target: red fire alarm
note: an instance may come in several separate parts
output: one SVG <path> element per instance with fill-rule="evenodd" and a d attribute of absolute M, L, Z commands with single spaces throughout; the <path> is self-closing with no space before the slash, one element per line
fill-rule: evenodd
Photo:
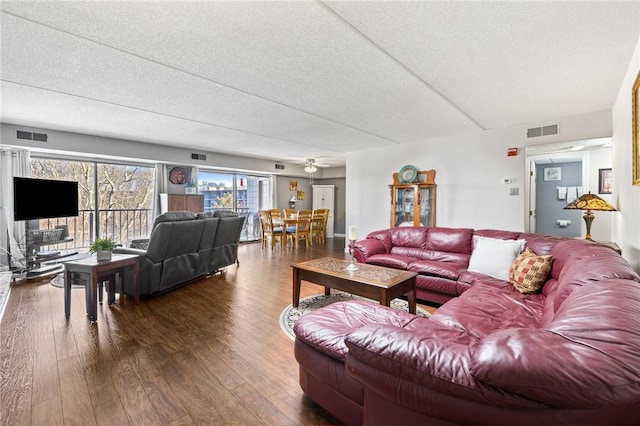
<path fill-rule="evenodd" d="M 518 152 L 518 148 L 508 148 L 507 152 L 507 156 L 509 157 L 513 156 L 517 156 Z"/>

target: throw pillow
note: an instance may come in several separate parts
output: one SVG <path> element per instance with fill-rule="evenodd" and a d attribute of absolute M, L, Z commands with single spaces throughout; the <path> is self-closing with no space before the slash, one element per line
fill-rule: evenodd
<path fill-rule="evenodd" d="M 468 271 L 480 273 L 496 278 L 504 280 L 508 280 L 510 267 L 516 257 L 523 249 L 526 241 L 522 239 L 516 240 L 507 240 L 476 236 L 473 236 L 474 247 L 469 264 Z"/>
<path fill-rule="evenodd" d="M 520 292 L 525 294 L 537 292 L 546 281 L 552 267 L 553 260 L 551 255 L 538 256 L 530 249 L 528 248 L 514 260 L 509 271 L 509 280 L 514 287 Z"/>

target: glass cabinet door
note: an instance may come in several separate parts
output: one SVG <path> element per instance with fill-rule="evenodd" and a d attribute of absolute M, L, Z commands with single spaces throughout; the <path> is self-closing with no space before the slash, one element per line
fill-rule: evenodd
<path fill-rule="evenodd" d="M 419 213 L 420 221 L 419 226 L 432 226 L 431 208 L 433 201 L 433 191 L 431 187 L 420 186 L 419 191 Z"/>
<path fill-rule="evenodd" d="M 405 184 L 403 185 L 390 185 L 391 195 L 391 227 L 408 226 L 435 226 L 435 208 L 436 186 L 432 184 Z"/>
<path fill-rule="evenodd" d="M 415 218 L 415 195 L 416 195 L 414 187 L 394 187 L 394 197 L 395 202 L 394 209 L 394 227 L 400 226 L 413 225 Z"/>

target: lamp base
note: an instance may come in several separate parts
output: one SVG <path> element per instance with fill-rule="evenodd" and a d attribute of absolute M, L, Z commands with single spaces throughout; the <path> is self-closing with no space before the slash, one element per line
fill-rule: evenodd
<path fill-rule="evenodd" d="M 353 261 L 351 261 L 345 269 L 348 271 L 357 271 L 359 269 L 355 262 Z"/>
<path fill-rule="evenodd" d="M 586 234 L 585 239 L 590 241 L 594 241 L 591 237 L 591 226 L 593 221 L 595 217 L 593 214 L 591 210 L 587 210 L 585 214 L 583 216 L 586 226 Z"/>

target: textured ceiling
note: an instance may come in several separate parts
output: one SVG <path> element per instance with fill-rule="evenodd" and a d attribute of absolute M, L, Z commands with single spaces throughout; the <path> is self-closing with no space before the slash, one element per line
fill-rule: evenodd
<path fill-rule="evenodd" d="M 433 2 L 317 1 L 83 2 L 1 2 L 1 121 L 10 123 L 85 133 L 298 163 L 311 156 L 329 164 L 341 165 L 347 152 L 422 141 L 427 139 L 611 109 L 640 33 L 640 2 Z"/>

